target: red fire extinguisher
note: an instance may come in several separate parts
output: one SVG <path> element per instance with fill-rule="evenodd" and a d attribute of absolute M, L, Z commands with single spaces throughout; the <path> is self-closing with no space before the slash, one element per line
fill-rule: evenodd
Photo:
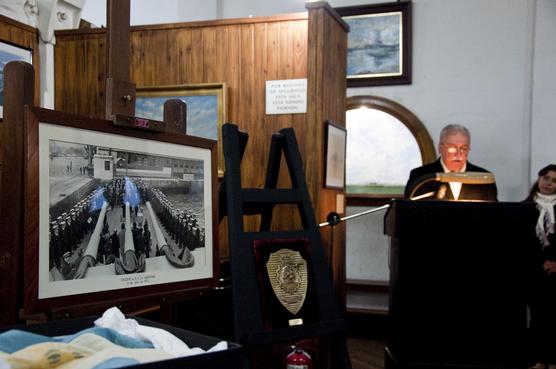
<path fill-rule="evenodd" d="M 294 345 L 291 349 L 286 358 L 286 369 L 311 369 L 313 368 L 311 356 L 304 350 Z"/>

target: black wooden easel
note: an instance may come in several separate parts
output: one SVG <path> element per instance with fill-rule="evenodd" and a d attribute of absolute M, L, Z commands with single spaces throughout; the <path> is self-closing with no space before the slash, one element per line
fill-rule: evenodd
<path fill-rule="evenodd" d="M 224 124 L 223 129 L 223 142 L 225 162 L 225 172 L 219 195 L 220 211 L 220 220 L 227 214 L 230 255 L 230 268 L 232 283 L 232 301 L 235 329 L 235 339 L 250 350 L 252 354 L 265 345 L 285 344 L 310 337 L 325 337 L 328 341 L 328 347 L 322 355 L 326 356 L 327 366 L 332 364 L 334 368 L 351 368 L 344 335 L 346 324 L 340 315 L 329 270 L 323 251 L 321 238 L 315 219 L 304 175 L 301 158 L 293 128 L 285 128 L 272 136 L 264 188 L 242 188 L 240 164 L 249 136 L 232 124 Z M 305 238 L 309 241 L 311 256 L 310 260 L 315 288 L 316 304 L 319 318 L 316 322 L 276 329 L 265 329 L 255 259 L 253 251 L 253 241 L 258 240 L 294 239 Z M 287 231 L 270 231 L 274 206 L 280 204 L 297 204 L 303 230 Z M 291 189 L 278 189 L 277 185 L 282 153 L 284 154 L 292 185 Z M 244 230 L 243 216 L 261 214 L 260 232 L 248 232 Z M 279 358 L 266 357 L 266 367 Z"/>

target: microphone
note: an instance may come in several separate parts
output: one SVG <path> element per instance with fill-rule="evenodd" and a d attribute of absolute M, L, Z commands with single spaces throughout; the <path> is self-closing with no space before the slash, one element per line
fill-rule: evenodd
<path fill-rule="evenodd" d="M 439 188 L 438 192 L 437 193 L 437 198 L 440 199 L 444 199 L 446 195 L 447 190 L 447 186 L 446 184 L 442 184 Z"/>

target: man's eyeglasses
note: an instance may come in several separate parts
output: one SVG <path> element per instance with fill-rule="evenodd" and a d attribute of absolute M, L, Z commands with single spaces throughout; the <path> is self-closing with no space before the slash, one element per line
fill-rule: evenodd
<path fill-rule="evenodd" d="M 446 151 L 450 154 L 455 154 L 459 152 L 460 153 L 466 154 L 470 151 L 470 147 L 468 146 L 463 146 L 459 147 L 450 145 L 443 145 L 446 149 Z"/>

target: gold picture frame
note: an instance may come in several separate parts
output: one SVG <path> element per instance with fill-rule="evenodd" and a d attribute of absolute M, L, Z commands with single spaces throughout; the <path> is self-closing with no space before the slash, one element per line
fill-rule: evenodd
<path fill-rule="evenodd" d="M 222 126 L 227 119 L 226 108 L 226 83 L 205 83 L 201 84 L 172 85 L 160 86 L 146 86 L 136 88 L 135 116 L 139 117 L 162 121 L 164 102 L 170 99 L 181 99 L 187 104 L 187 111 L 186 134 L 216 140 L 217 140 L 218 158 L 218 176 L 222 178 L 224 171 L 224 164 L 222 140 Z"/>

